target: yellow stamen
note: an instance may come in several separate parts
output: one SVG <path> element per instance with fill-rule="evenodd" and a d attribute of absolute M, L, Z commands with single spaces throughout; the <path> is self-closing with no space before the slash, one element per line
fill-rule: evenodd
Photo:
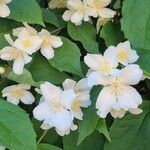
<path fill-rule="evenodd" d="M 29 39 L 27 39 L 23 41 L 23 44 L 24 48 L 28 48 L 32 46 L 32 41 Z"/>
<path fill-rule="evenodd" d="M 129 58 L 129 54 L 123 49 L 120 49 L 117 55 L 117 56 L 120 61 L 124 61 L 128 59 Z"/>
<path fill-rule="evenodd" d="M 73 103 L 71 108 L 73 112 L 78 112 L 80 108 L 81 102 L 80 100 L 75 100 Z"/>
<path fill-rule="evenodd" d="M 101 63 L 99 70 L 104 73 L 108 73 L 111 72 L 111 68 L 109 64 L 106 62 L 102 64 Z"/>
<path fill-rule="evenodd" d="M 23 95 L 23 90 L 19 88 L 15 88 L 11 93 L 11 96 L 19 100 L 19 98 L 20 100 Z"/>
<path fill-rule="evenodd" d="M 43 39 L 43 47 L 45 48 L 49 47 L 52 43 L 52 40 L 51 42 L 50 38 L 47 37 Z"/>

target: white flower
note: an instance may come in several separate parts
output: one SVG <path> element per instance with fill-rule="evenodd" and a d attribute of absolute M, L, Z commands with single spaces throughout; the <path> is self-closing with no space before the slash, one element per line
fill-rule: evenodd
<path fill-rule="evenodd" d="M 94 71 L 98 71 L 102 74 L 104 75 L 108 75 L 112 74 L 118 65 L 118 64 L 117 60 L 114 59 L 110 56 L 105 53 L 104 52 L 104 56 L 103 56 L 99 54 L 88 54 L 84 57 L 84 61 L 87 65 L 91 69 Z M 109 47 L 110 50 L 113 47 Z"/>
<path fill-rule="evenodd" d="M 51 9 L 60 8 L 65 8 L 66 6 L 66 1 L 68 0 L 51 0 L 48 5 L 49 5 L 50 10 Z"/>
<path fill-rule="evenodd" d="M 66 21 L 70 21 L 76 25 L 80 25 L 82 24 L 82 20 L 87 21 L 89 21 L 89 9 L 87 5 L 86 5 L 84 1 L 83 2 L 80 0 L 68 0 L 67 3 L 67 8 L 70 10 L 66 10 L 63 15 L 63 19 Z"/>
<path fill-rule="evenodd" d="M 116 13 L 116 12 L 108 8 L 104 8 L 110 4 L 111 0 L 84 0 L 87 5 L 91 7 L 90 12 L 90 16 L 96 17 L 100 16 L 98 17 L 105 18 L 113 18 Z"/>
<path fill-rule="evenodd" d="M 4 18 L 10 15 L 10 10 L 8 6 L 6 5 L 12 1 L 13 0 L 0 0 L 0 17 Z"/>
<path fill-rule="evenodd" d="M 40 89 L 43 97 L 40 103 L 39 104 L 33 111 L 34 116 L 37 120 L 42 121 L 43 121 L 44 124 L 42 126 L 43 129 L 50 128 L 54 127 L 58 133 L 59 134 L 62 136 L 69 133 L 70 130 L 74 129 L 73 126 L 73 118 L 69 110 L 67 110 L 64 106 L 65 102 L 64 99 L 64 92 L 66 93 L 70 93 L 70 90 L 63 91 L 62 89 L 51 84 L 51 83 L 46 82 L 40 86 Z M 74 95 L 70 95 L 70 96 L 66 98 L 69 99 L 69 97 L 71 102 L 73 98 L 74 100 L 75 92 Z M 63 96 L 63 99 L 62 97 Z"/>
<path fill-rule="evenodd" d="M 74 115 L 72 116 L 78 119 L 81 120 L 83 119 L 83 113 L 81 109 L 81 107 L 85 107 L 86 108 L 90 106 L 91 105 L 90 94 L 90 89 L 92 89 L 88 87 L 87 83 L 87 79 L 85 78 L 83 79 L 82 79 L 78 82 L 75 81 L 70 79 L 66 79 L 63 83 L 63 88 L 68 92 L 64 92 L 63 96 L 62 97 L 64 100 L 65 104 L 64 104 L 66 108 L 70 110 L 72 115 Z M 70 96 L 75 97 L 71 100 L 70 101 Z M 70 93 L 69 91 L 68 93 L 69 90 L 66 89 L 70 89 Z"/>
<path fill-rule="evenodd" d="M 18 105 L 20 101 L 24 103 L 25 104 L 32 104 L 35 100 L 34 96 L 27 90 L 30 90 L 31 86 L 26 84 L 17 84 L 19 85 L 15 85 L 9 86 L 4 89 L 3 88 L 2 95 L 3 97 L 7 97 L 7 101 L 15 105 Z"/>
<path fill-rule="evenodd" d="M 46 31 L 48 30 L 42 29 L 42 31 L 38 33 L 39 37 L 41 37 L 42 40 L 43 38 L 43 42 L 41 47 L 41 51 L 42 55 L 48 59 L 50 59 L 54 57 L 54 49 L 52 48 L 57 48 L 63 45 L 63 43 L 60 37 L 55 36 L 50 34 L 50 32 Z"/>
<path fill-rule="evenodd" d="M 0 150 L 5 150 L 5 147 L 1 146 L 0 145 Z"/>
<path fill-rule="evenodd" d="M 13 35 L 17 37 L 18 37 L 18 34 L 24 29 L 25 29 L 32 35 L 37 35 L 37 31 L 32 27 L 30 26 L 25 22 L 23 22 L 24 27 L 19 27 L 12 30 L 13 31 Z"/>
<path fill-rule="evenodd" d="M 113 59 L 117 59 L 117 61 L 126 66 L 126 65 L 136 62 L 139 57 L 136 52 L 136 51 L 131 49 L 130 43 L 131 42 L 127 41 L 123 43 L 120 43 L 117 45 L 118 46 L 111 49 L 106 50 L 105 52 L 107 55 L 111 55 L 111 56 L 115 58 Z"/>
<path fill-rule="evenodd" d="M 104 76 L 99 73 L 100 72 L 95 72 L 91 73 L 90 78 L 88 78 L 88 84 L 90 85 L 92 84 L 93 86 L 93 80 L 91 79 L 94 79 L 95 84 L 99 84 L 104 86 L 99 95 L 97 100 L 96 107 L 98 110 L 98 114 L 101 118 L 105 118 L 110 111 L 112 115 L 112 116 L 116 117 L 114 118 L 124 116 L 125 112 L 125 111 L 129 111 L 132 113 L 137 114 L 141 112 L 141 109 L 139 112 L 139 108 L 137 111 L 138 106 L 142 103 L 142 99 L 140 95 L 137 91 L 136 89 L 129 85 L 134 85 L 138 84 L 143 74 L 143 73 L 139 66 L 137 65 L 128 65 L 128 66 L 120 70 L 120 71 L 117 76 L 110 75 L 112 76 Z"/>
<path fill-rule="evenodd" d="M 25 64 L 29 63 L 32 59 L 27 53 L 18 49 L 14 46 L 14 43 L 11 38 L 10 35 L 5 35 L 5 37 L 8 42 L 11 46 L 8 46 L 4 48 L 1 50 L 0 51 L 0 58 L 7 61 L 14 61 L 13 66 L 13 70 L 16 74 L 20 74 L 19 75 L 23 73 L 23 69 Z"/>
<path fill-rule="evenodd" d="M 4 67 L 0 67 L 0 75 L 5 73 L 5 68 Z"/>
<path fill-rule="evenodd" d="M 14 44 L 15 47 L 31 55 L 32 54 L 40 49 L 42 43 L 42 39 L 37 35 L 34 35 L 30 33 L 28 29 L 24 28 L 18 33 L 18 38 L 16 40 Z"/>

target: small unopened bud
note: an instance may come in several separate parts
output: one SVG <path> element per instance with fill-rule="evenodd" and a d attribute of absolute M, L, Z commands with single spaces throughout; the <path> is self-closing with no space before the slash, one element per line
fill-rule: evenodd
<path fill-rule="evenodd" d="M 0 68 L 0 75 L 5 73 L 5 68 L 1 67 Z"/>

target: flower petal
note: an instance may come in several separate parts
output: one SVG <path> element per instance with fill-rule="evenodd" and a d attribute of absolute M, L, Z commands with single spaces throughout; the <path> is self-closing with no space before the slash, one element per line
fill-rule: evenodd
<path fill-rule="evenodd" d="M 15 105 L 18 105 L 20 101 L 20 100 L 13 97 L 9 95 L 7 97 L 7 101 Z"/>
<path fill-rule="evenodd" d="M 83 12 L 79 11 L 77 11 L 74 13 L 73 14 L 71 17 L 71 22 L 78 26 L 79 25 L 83 24 L 82 23 L 82 19 L 83 21 L 84 16 Z"/>
<path fill-rule="evenodd" d="M 71 128 L 73 119 L 69 111 L 64 109 L 60 110 L 62 111 L 57 112 L 52 116 L 51 121 L 51 122 L 55 128 L 61 131 L 64 131 Z"/>
<path fill-rule="evenodd" d="M 113 106 L 116 102 L 116 98 L 115 93 L 113 93 L 110 87 L 106 87 L 102 89 L 97 99 L 96 106 L 96 108 L 99 110 L 97 111 L 98 115 L 102 118 L 105 118 L 107 115 L 111 110 Z"/>
<path fill-rule="evenodd" d="M 0 17 L 4 18 L 10 15 L 10 11 L 9 7 L 5 4 L 1 4 L 3 5 L 0 5 Z"/>
<path fill-rule="evenodd" d="M 88 54 L 84 57 L 84 61 L 88 67 L 89 67 L 93 70 L 99 70 L 100 64 L 103 60 L 103 56 L 98 54 Z"/>
<path fill-rule="evenodd" d="M 63 83 L 63 87 L 64 91 L 66 89 L 74 89 L 76 85 L 76 81 L 75 81 L 71 79 L 66 79 Z"/>
<path fill-rule="evenodd" d="M 62 92 L 61 88 L 54 85 L 48 82 L 43 83 L 45 84 L 41 84 L 40 88 L 43 96 L 45 97 L 43 98 L 47 101 L 52 101 L 59 98 Z"/>
<path fill-rule="evenodd" d="M 47 48 L 43 47 L 41 49 L 41 53 L 44 57 L 48 59 L 48 60 L 54 57 L 54 50 L 50 45 L 49 47 L 45 47 Z"/>
<path fill-rule="evenodd" d="M 130 85 L 135 85 L 139 83 L 143 75 L 143 72 L 138 65 L 134 64 L 130 65 L 129 65 L 121 70 L 121 72 L 119 78 L 123 83 Z"/>
<path fill-rule="evenodd" d="M 103 9 L 99 10 L 99 16 L 103 18 L 113 18 L 115 16 L 116 12 L 108 8 L 101 8 Z"/>
<path fill-rule="evenodd" d="M 95 85 L 105 85 L 103 86 L 111 84 L 113 79 L 113 77 L 107 76 L 102 75 L 99 71 L 95 71 L 91 73 L 90 73 L 88 77 L 88 86 L 91 87 Z"/>
<path fill-rule="evenodd" d="M 13 70 L 16 74 L 21 75 L 23 72 L 23 70 L 25 63 L 23 58 L 18 58 L 14 61 L 13 66 Z"/>
<path fill-rule="evenodd" d="M 34 96 L 28 91 L 25 91 L 21 99 L 21 101 L 25 104 L 32 104 L 35 100 Z"/>
<path fill-rule="evenodd" d="M 40 104 L 36 107 L 35 108 L 33 111 L 34 118 L 35 118 L 40 121 L 47 120 L 49 120 L 51 117 L 52 113 L 48 104 L 49 103 L 44 102 Z"/>
<path fill-rule="evenodd" d="M 66 10 L 63 15 L 63 17 L 62 15 L 63 20 L 68 21 L 70 21 L 73 14 L 73 12 L 69 10 Z"/>
<path fill-rule="evenodd" d="M 62 46 L 63 44 L 63 43 L 60 37 L 56 36 L 51 35 L 53 36 L 51 36 L 52 42 L 52 47 L 57 48 Z"/>
<path fill-rule="evenodd" d="M 137 108 L 142 102 L 142 98 L 140 94 L 138 93 L 136 89 L 130 86 L 124 86 L 123 89 L 120 89 L 120 92 L 117 93 L 117 98 L 120 104 L 123 109 L 128 110 L 132 108 Z"/>
<path fill-rule="evenodd" d="M 72 103 L 75 99 L 76 97 L 76 95 L 73 89 L 68 89 L 64 91 L 63 91 L 61 95 L 60 100 L 61 103 L 66 109 L 70 109 L 72 105 Z"/>

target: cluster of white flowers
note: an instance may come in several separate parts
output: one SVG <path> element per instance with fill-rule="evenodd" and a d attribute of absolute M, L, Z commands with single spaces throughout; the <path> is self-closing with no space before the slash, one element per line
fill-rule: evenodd
<path fill-rule="evenodd" d="M 24 27 L 20 27 L 15 29 L 13 29 L 13 36 L 15 36 L 17 38 L 14 42 L 12 39 L 9 34 L 5 35 L 5 38 L 10 45 L 10 46 L 5 47 L 1 50 L 0 51 L 0 58 L 7 61 L 14 61 L 13 66 L 13 71 L 17 74 L 22 74 L 23 72 L 24 65 L 29 63 L 32 59 L 31 55 L 36 52 L 40 49 L 42 55 L 48 59 L 50 59 L 54 57 L 54 49 L 52 48 L 57 48 L 63 45 L 62 44 L 61 38 L 50 34 L 47 30 L 43 29 L 42 30 L 42 31 L 38 33 L 34 28 L 30 26 L 26 23 L 24 23 Z"/>
<path fill-rule="evenodd" d="M 8 4 L 13 0 L 0 0 L 0 17 L 4 18 L 10 15 L 10 10 L 8 6 L 6 5 Z"/>
<path fill-rule="evenodd" d="M 88 86 L 92 87 L 94 85 L 103 85 L 104 87 L 101 91 L 97 99 L 96 108 L 98 109 L 97 113 L 101 118 L 105 118 L 109 112 L 110 112 L 113 117 L 116 118 L 118 118 L 116 117 L 122 118 L 125 114 L 127 110 L 133 114 L 138 114 L 142 112 L 143 111 L 137 107 L 142 103 L 142 99 L 140 95 L 135 88 L 134 88 L 130 85 L 135 85 L 139 83 L 143 75 L 143 72 L 138 65 L 132 63 L 136 62 L 138 58 L 138 56 L 135 50 L 132 50 L 129 41 L 126 41 L 126 42 L 118 44 L 118 46 L 117 47 L 111 46 L 104 52 L 104 56 L 103 56 L 99 54 L 87 54 L 84 59 L 85 62 L 90 68 L 92 70 L 88 76 Z M 121 67 L 121 69 L 117 69 L 120 68 Z"/>
<path fill-rule="evenodd" d="M 95 85 L 103 85 L 104 87 L 99 94 L 96 104 L 97 113 L 101 118 L 105 118 L 109 112 L 114 118 L 122 118 L 128 110 L 133 114 L 138 114 L 143 111 L 137 107 L 142 103 L 142 99 L 139 93 L 130 85 L 135 85 L 139 83 L 143 75 L 143 72 L 137 64 L 131 64 L 137 61 L 138 56 L 135 50 L 132 50 L 129 41 L 127 41 L 119 44 L 115 47 L 111 45 L 104 53 L 104 55 L 98 54 L 87 54 L 84 58 L 85 63 L 90 67 L 89 71 L 86 78 L 84 78 L 77 82 L 70 79 L 66 79 L 63 83 L 63 89 L 52 84 L 48 82 L 41 84 L 40 89 L 36 89 L 37 92 L 42 95 L 40 101 L 38 105 L 33 111 L 34 118 L 40 121 L 43 121 L 41 127 L 44 131 L 54 127 L 58 134 L 62 136 L 69 134 L 71 130 L 76 130 L 78 127 L 74 123 L 74 118 L 81 120 L 83 119 L 83 113 L 81 107 L 87 108 L 91 105 L 90 94 L 91 88 Z M 29 92 L 31 86 L 26 84 L 20 84 L 18 85 L 13 85 L 5 88 L 2 92 L 2 97 L 7 97 L 7 101 L 12 103 L 18 105 L 20 101 L 26 104 L 32 104 L 35 100 L 34 96 Z M 18 29 L 13 32 L 15 36 L 21 33 L 17 31 L 22 30 L 23 29 Z M 40 34 L 42 38 L 43 33 L 48 32 L 43 29 Z M 33 32 L 32 36 L 36 36 Z M 19 37 L 17 42 L 19 44 Z M 20 49 L 22 48 L 20 45 Z"/>
<path fill-rule="evenodd" d="M 66 21 L 70 21 L 76 25 L 81 25 L 82 23 L 82 21 L 90 21 L 90 17 L 95 17 L 95 18 L 99 17 L 101 22 L 102 20 L 113 18 L 115 16 L 116 12 L 106 7 L 110 4 L 111 0 L 82 0 L 84 1 L 78 0 L 67 0 L 66 5 L 66 7 L 69 9 L 65 11 L 63 15 L 63 19 Z"/>
<path fill-rule="evenodd" d="M 57 87 L 54 85 L 48 82 L 46 82 L 40 86 L 40 90 L 39 90 L 42 95 L 41 99 L 38 106 L 33 110 L 34 117 L 38 120 L 43 122 L 41 128 L 45 130 L 54 127 L 58 134 L 62 136 L 66 135 L 70 133 L 70 130 L 76 130 L 78 126 L 73 123 L 74 118 L 81 120 L 83 119 L 83 113 L 81 109 L 81 107 L 87 107 L 91 105 L 90 96 L 89 91 L 90 93 L 90 89 L 87 85 L 86 79 L 84 79 L 80 80 L 77 84 L 74 80 L 66 79 L 63 84 L 63 90 L 59 87 Z"/>

